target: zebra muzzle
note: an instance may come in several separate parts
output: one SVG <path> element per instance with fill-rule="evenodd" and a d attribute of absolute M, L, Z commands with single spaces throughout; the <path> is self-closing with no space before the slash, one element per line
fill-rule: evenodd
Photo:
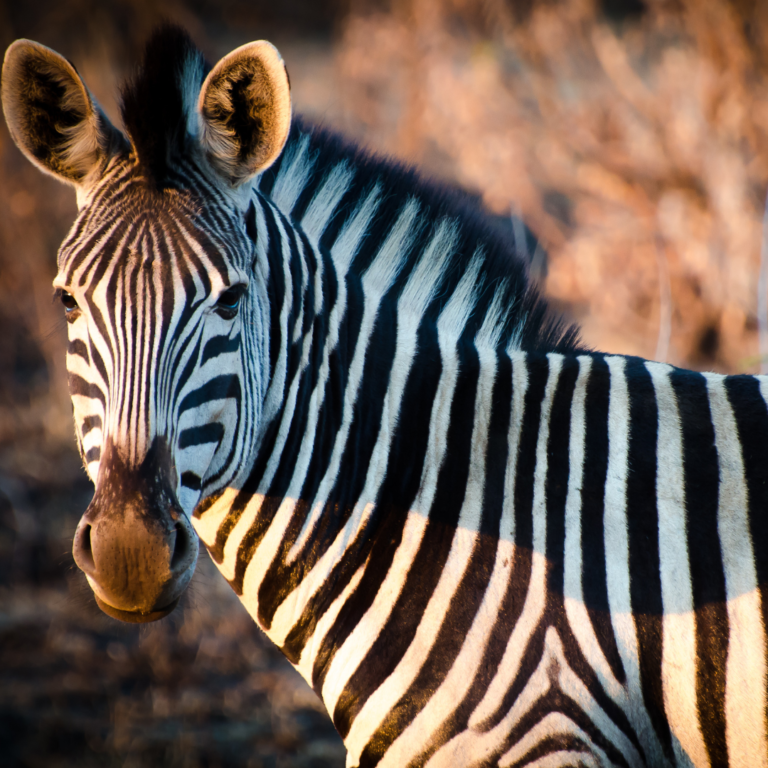
<path fill-rule="evenodd" d="M 74 538 L 73 553 L 76 564 L 85 573 L 100 608 L 114 618 L 129 622 L 147 622 L 162 618 L 174 609 L 193 575 L 198 552 L 197 538 L 174 493 L 169 463 L 169 453 L 164 445 L 153 445 L 140 467 L 128 468 L 114 449 L 106 451 L 102 461 L 95 495 L 79 524 Z"/>

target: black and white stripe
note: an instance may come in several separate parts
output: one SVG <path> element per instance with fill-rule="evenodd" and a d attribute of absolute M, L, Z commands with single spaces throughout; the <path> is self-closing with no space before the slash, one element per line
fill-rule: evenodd
<path fill-rule="evenodd" d="M 766 755 L 765 629 L 758 571 L 768 543 L 759 526 L 760 500 L 752 501 L 742 443 L 751 440 L 753 485 L 760 485 L 768 450 L 743 432 L 766 426 L 766 403 L 761 379 L 697 374 L 635 359 L 582 353 L 526 351 L 525 329 L 507 322 L 510 303 L 504 289 L 484 292 L 490 266 L 481 244 L 468 249 L 462 219 L 436 215 L 423 197 L 399 198 L 394 212 L 378 210 L 387 199 L 387 177 L 369 179 L 367 195 L 358 194 L 346 160 L 322 168 L 324 135 L 301 134 L 292 140 L 282 165 L 261 186 L 291 190 L 284 214 L 302 231 L 301 199 L 312 214 L 308 243 L 329 253 L 323 272 L 337 276 L 319 312 L 327 335 L 309 329 L 319 366 L 312 372 L 303 337 L 285 321 L 279 337 L 294 340 L 296 366 L 287 366 L 270 439 L 261 448 L 245 487 L 196 512 L 196 528 L 251 613 L 321 695 L 349 749 L 349 765 L 517 763 L 620 765 L 757 765 Z M 357 194 L 357 203 L 344 208 L 344 225 L 334 223 L 343 197 L 340 178 Z M 387 224 L 366 240 L 360 218 L 373 230 L 383 214 Z M 329 359 L 340 357 L 336 382 Z"/>
<path fill-rule="evenodd" d="M 80 308 L 71 316 L 68 364 L 79 440 L 90 475 L 99 482 L 100 457 L 108 439 L 138 463 L 159 435 L 169 444 L 177 474 L 179 500 L 220 569 L 256 621 L 321 696 L 348 749 L 348 766 L 482 765 L 767 766 L 766 595 L 768 576 L 768 379 L 700 374 L 642 360 L 589 352 L 578 347 L 574 331 L 550 320 L 504 238 L 459 194 L 436 189 L 408 170 L 376 160 L 297 120 L 276 164 L 233 192 L 194 151 L 171 162 L 172 196 L 147 195 L 146 168 L 133 152 L 118 155 L 82 199 L 81 213 L 60 254 L 59 287 L 74 294 Z M 216 303 L 228 286 L 248 286 L 236 319 L 216 318 Z"/>

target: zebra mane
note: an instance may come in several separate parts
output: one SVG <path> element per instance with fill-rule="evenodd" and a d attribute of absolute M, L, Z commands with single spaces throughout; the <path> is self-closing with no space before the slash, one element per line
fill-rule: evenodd
<path fill-rule="evenodd" d="M 458 239 L 456 251 L 438 299 L 429 313 L 436 318 L 456 289 L 463 275 L 472 268 L 474 254 L 483 253 L 478 280 L 482 287 L 467 327 L 467 332 L 476 333 L 488 315 L 494 315 L 495 335 L 500 345 L 528 351 L 576 352 L 581 350 L 578 327 L 552 312 L 528 276 L 527 265 L 498 221 L 469 193 L 426 178 L 412 168 L 391 159 L 374 155 L 334 133 L 295 115 L 290 136 L 281 157 L 258 180 L 258 189 L 269 198 L 281 175 L 296 173 L 305 177 L 299 183 L 302 188 L 288 214 L 298 222 L 309 207 L 314 196 L 333 170 L 345 165 L 355 172 L 347 197 L 350 201 L 362 199 L 377 184 L 381 189 L 381 204 L 366 236 L 375 242 L 382 240 L 408 200 L 418 202 L 421 232 L 435 234 L 443 221 L 455 222 Z M 320 244 L 334 242 L 348 217 L 351 208 L 342 202 L 324 231 Z M 398 294 L 415 266 L 411 259 L 395 282 L 394 293 Z M 368 264 L 358 257 L 352 268 L 359 273 L 364 272 Z M 298 153 L 306 155 L 304 163 L 296 162 Z M 296 171 L 289 166 L 303 166 Z"/>
<path fill-rule="evenodd" d="M 156 29 L 146 45 L 141 64 L 134 76 L 126 81 L 121 88 L 121 116 L 140 164 L 150 187 L 161 188 L 166 185 L 168 173 L 174 158 L 185 154 L 189 135 L 194 133 L 189 123 L 195 112 L 194 108 L 201 85 L 210 67 L 185 30 L 173 24 L 164 24 Z"/>

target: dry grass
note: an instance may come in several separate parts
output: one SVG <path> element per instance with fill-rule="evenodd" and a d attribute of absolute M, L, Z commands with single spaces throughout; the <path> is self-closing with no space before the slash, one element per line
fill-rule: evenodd
<path fill-rule="evenodd" d="M 757 293 L 762 212 L 768 169 L 768 95 L 760 46 L 768 39 L 768 11 L 746 22 L 725 0 L 684 0 L 674 12 L 669 3 L 651 2 L 646 16 L 620 30 L 599 18 L 593 1 L 579 0 L 535 4 L 523 20 L 516 20 L 508 4 L 494 0 L 479 5 L 468 0 L 402 0 L 391 13 L 354 14 L 347 22 L 337 54 L 346 123 L 376 147 L 416 162 L 481 193 L 487 205 L 496 213 L 520 212 L 548 250 L 550 263 L 544 291 L 582 321 L 586 342 L 599 349 L 658 358 L 679 365 L 728 371 L 755 370 Z"/>

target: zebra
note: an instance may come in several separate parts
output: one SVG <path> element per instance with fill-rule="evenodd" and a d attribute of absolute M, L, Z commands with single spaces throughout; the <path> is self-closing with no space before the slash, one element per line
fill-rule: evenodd
<path fill-rule="evenodd" d="M 150 38 L 140 68 L 122 90 L 123 132 L 111 124 L 70 62 L 38 43 L 19 39 L 5 53 L 2 104 L 12 138 L 36 167 L 75 187 L 79 213 L 59 252 L 55 284 L 68 324 L 67 364 L 77 443 L 96 492 L 74 535 L 73 553 L 103 611 L 123 621 L 152 622 L 173 610 L 193 574 L 200 539 L 253 618 L 320 696 L 347 748 L 347 766 L 766 766 L 766 628 L 768 565 L 768 378 L 690 372 L 662 363 L 589 351 L 537 293 L 506 237 L 467 199 L 292 115 L 288 76 L 278 51 L 264 40 L 241 46 L 211 68 L 183 30 L 165 25 Z"/>

